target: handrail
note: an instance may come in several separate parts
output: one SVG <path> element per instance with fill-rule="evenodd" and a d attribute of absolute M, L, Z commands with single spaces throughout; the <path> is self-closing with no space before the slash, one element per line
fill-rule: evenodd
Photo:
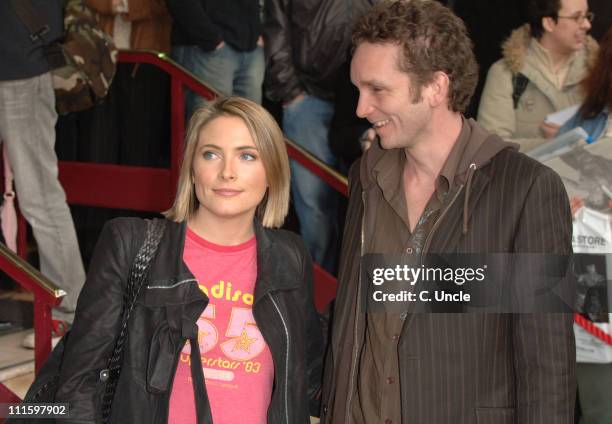
<path fill-rule="evenodd" d="M 211 86 L 205 79 L 201 79 L 168 56 L 167 54 L 147 49 L 132 49 L 130 50 L 119 50 L 118 62 L 139 64 L 137 63 L 145 63 L 155 65 L 169 74 L 179 79 L 179 81 L 209 100 L 225 95 Z"/>
<path fill-rule="evenodd" d="M 348 181 L 346 177 L 322 161 L 307 150 L 288 138 L 285 138 L 289 157 L 295 160 L 325 181 L 329 185 L 341 194 L 348 198 Z"/>
<path fill-rule="evenodd" d="M 11 278 L 24 288 L 33 293 L 34 297 L 35 361 L 35 368 L 37 372 L 46 360 L 51 350 L 51 308 L 59 305 L 66 292 L 61 289 L 39 271 L 9 249 L 4 244 L 0 242 L 0 268 Z M 0 391 L 0 401 L 11 393 L 3 386 Z"/>
<path fill-rule="evenodd" d="M 224 94 L 212 88 L 205 79 L 201 79 L 163 53 L 159 53 L 151 50 L 139 49 L 137 50 L 121 50 L 119 53 L 119 61 L 130 63 L 146 63 L 158 66 L 172 76 L 177 78 L 179 82 L 187 86 L 192 90 L 209 100 L 211 100 Z M 347 179 L 341 174 L 319 159 L 314 155 L 290 139 L 286 138 L 286 142 L 289 156 L 321 178 L 341 194 L 347 196 Z M 184 112 L 181 116 L 173 116 L 173 123 L 179 123 L 179 129 L 184 130 Z M 181 121 L 174 121 L 178 119 Z"/>
<path fill-rule="evenodd" d="M 62 298 L 67 293 L 56 285 L 38 270 L 7 247 L 5 244 L 0 242 L 0 268 L 23 287 L 32 292 L 41 296 L 41 300 L 54 306 L 59 304 Z"/>
<path fill-rule="evenodd" d="M 119 62 L 136 64 L 145 63 L 154 65 L 170 75 L 171 103 L 171 146 L 170 169 L 126 166 L 68 161 L 59 161 L 59 178 L 65 189 L 69 203 L 94 206 L 119 207 L 136 210 L 155 211 L 163 210 L 169 206 L 177 185 L 185 128 L 184 99 L 184 85 L 210 101 L 223 95 L 163 53 L 147 50 L 120 50 L 118 57 Z M 65 293 L 39 272 L 5 247 L 0 246 L 0 267 L 24 287 L 34 293 L 35 357 L 35 364 L 37 373 L 51 351 L 51 307 L 59 305 Z M 314 173 L 343 195 L 347 195 L 346 178 L 307 151 L 290 140 L 285 140 L 289 156 Z M 320 293 L 326 294 L 317 301 L 318 308 L 324 307 L 323 298 L 331 298 L 335 292 L 335 279 L 315 264 L 316 285 Z M 25 220 L 20 216 L 19 225 L 19 251 L 23 255 L 25 251 Z M 0 401 L 7 396 L 1 394 L 11 392 L 0 384 Z M 89 189 L 94 183 L 97 188 L 95 194 Z"/>

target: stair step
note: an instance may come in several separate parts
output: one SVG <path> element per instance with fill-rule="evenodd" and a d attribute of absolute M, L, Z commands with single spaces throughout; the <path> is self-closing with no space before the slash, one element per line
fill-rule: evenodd
<path fill-rule="evenodd" d="M 3 381 L 2 376 L 8 373 L 9 377 L 4 377 L 4 379 L 12 378 L 17 375 L 11 369 L 15 367 L 20 367 L 31 362 L 33 365 L 34 357 L 34 350 L 22 347 L 21 343 L 26 334 L 30 333 L 33 330 L 24 330 L 0 336 L 0 381 Z"/>

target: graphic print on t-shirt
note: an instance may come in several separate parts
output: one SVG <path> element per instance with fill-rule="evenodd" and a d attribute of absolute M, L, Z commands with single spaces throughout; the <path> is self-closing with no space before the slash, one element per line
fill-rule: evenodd
<path fill-rule="evenodd" d="M 209 303 L 197 322 L 198 330 L 198 340 L 207 393 L 209 398 L 214 423 L 263 423 L 267 421 L 267 411 L 272 391 L 274 368 L 270 351 L 256 324 L 252 311 L 257 270 L 256 238 L 240 245 L 228 247 L 215 245 L 199 237 L 188 229 L 183 257 L 186 264 L 197 280 L 200 288 L 209 298 Z M 188 341 L 181 352 L 171 394 L 169 423 L 195 423 L 195 407 L 191 374 L 191 347 Z"/>

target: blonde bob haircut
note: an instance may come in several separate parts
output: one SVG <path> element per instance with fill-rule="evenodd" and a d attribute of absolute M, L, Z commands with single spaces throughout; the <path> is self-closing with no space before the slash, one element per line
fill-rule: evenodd
<path fill-rule="evenodd" d="M 228 97 L 219 99 L 212 103 L 197 109 L 189 121 L 185 143 L 184 155 L 179 174 L 177 193 L 172 208 L 163 213 L 168 219 L 178 222 L 185 221 L 194 215 L 199 206 L 194 187 L 192 167 L 200 136 L 201 130 L 209 123 L 219 117 L 238 117 L 245 123 L 253 140 L 263 164 L 268 184 L 268 188 L 256 211 L 256 215 L 265 228 L 281 227 L 288 212 L 289 202 L 290 178 L 289 162 L 282 132 L 275 120 L 263 107 L 247 99 L 236 97 Z"/>

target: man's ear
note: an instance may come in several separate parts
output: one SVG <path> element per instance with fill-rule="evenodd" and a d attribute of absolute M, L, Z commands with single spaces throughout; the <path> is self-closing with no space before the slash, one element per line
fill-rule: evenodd
<path fill-rule="evenodd" d="M 449 76 L 444 72 L 440 71 L 436 71 L 433 75 L 431 80 L 425 87 L 427 99 L 431 107 L 436 107 L 445 102 L 449 101 L 448 97 L 450 82 Z"/>
<path fill-rule="evenodd" d="M 556 20 L 552 17 L 543 17 L 542 20 L 542 28 L 547 32 L 552 32 L 557 24 Z"/>

